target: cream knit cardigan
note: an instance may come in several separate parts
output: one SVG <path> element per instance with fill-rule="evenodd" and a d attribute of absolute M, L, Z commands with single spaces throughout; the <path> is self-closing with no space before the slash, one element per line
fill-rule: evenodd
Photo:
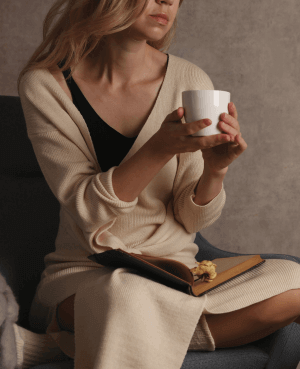
<path fill-rule="evenodd" d="M 114 248 L 120 248 L 128 252 L 169 258 L 182 262 L 190 268 L 195 266 L 198 247 L 194 242 L 196 232 L 213 224 L 221 214 L 226 198 L 224 188 L 208 205 L 200 206 L 194 203 L 194 192 L 203 171 L 202 151 L 174 156 L 160 171 L 133 202 L 121 201 L 114 192 L 112 181 L 113 167 L 103 174 L 99 165 L 87 125 L 80 113 L 48 70 L 43 69 L 27 72 L 20 81 L 20 96 L 29 138 L 40 166 L 48 185 L 60 204 L 60 221 L 54 251 L 45 257 L 45 268 L 31 309 L 31 325 L 47 328 L 75 360 L 75 369 L 92 368 L 110 369 L 114 368 L 171 369 L 180 368 L 199 319 L 208 301 L 208 295 L 196 298 L 143 277 L 130 268 L 120 268 L 113 271 L 89 260 L 87 256 Z M 213 85 L 209 77 L 201 68 L 179 57 L 169 54 L 169 62 L 166 74 L 153 109 L 132 147 L 122 162 L 126 161 L 144 145 L 159 129 L 167 115 L 182 105 L 182 91 L 199 89 L 214 90 Z M 217 302 L 222 300 L 222 292 L 217 300 L 211 299 L 210 308 L 218 307 L 220 312 L 230 311 L 262 300 L 274 292 L 270 287 L 264 295 L 255 289 L 253 295 L 245 293 L 245 288 L 229 289 L 237 280 L 220 289 L 224 291 L 224 308 Z M 60 333 L 55 324 L 54 313 L 57 304 L 75 292 L 75 337 L 67 332 Z M 296 266 L 297 277 L 295 284 L 300 287 L 298 263 L 288 262 Z M 289 289 L 291 285 L 282 281 L 281 290 Z M 239 292 L 243 298 L 234 302 Z M 251 278 L 248 272 L 241 280 Z M 272 264 L 266 262 L 263 271 Z M 260 270 L 262 280 L 265 285 L 265 277 Z"/>
<path fill-rule="evenodd" d="M 106 172 L 101 172 L 88 128 L 81 114 L 48 70 L 28 71 L 20 81 L 20 97 L 25 117 L 28 135 L 40 166 L 48 185 L 60 204 L 60 224 L 55 244 L 56 250 L 45 257 L 45 270 L 42 276 L 43 284 L 69 273 L 68 267 L 75 272 L 92 268 L 100 268 L 99 264 L 90 261 L 87 256 L 114 248 L 120 248 L 131 253 L 141 254 L 172 258 L 183 262 L 190 268 L 195 266 L 195 256 L 199 247 L 193 242 L 198 231 L 209 226 L 217 220 L 225 203 L 225 193 L 224 189 L 209 203 L 204 206 L 196 205 L 193 200 L 194 192 L 203 171 L 203 162 L 201 150 L 193 153 L 184 153 L 173 157 L 160 171 L 133 202 L 122 201 L 115 195 L 112 183 L 112 175 L 117 166 L 113 167 Z M 204 71 L 195 65 L 181 58 L 170 54 L 168 68 L 154 108 L 132 147 L 121 163 L 125 162 L 141 148 L 159 129 L 167 115 L 182 105 L 181 91 L 197 89 L 213 90 L 212 82 Z"/>
<path fill-rule="evenodd" d="M 212 224 L 220 215 L 225 202 L 225 192 L 223 188 L 217 197 L 205 206 L 196 205 L 193 200 L 194 192 L 203 171 L 203 161 L 201 151 L 174 156 L 161 170 L 135 200 L 131 202 L 122 201 L 115 195 L 112 182 L 113 167 L 103 174 L 99 165 L 87 125 L 80 113 L 48 70 L 36 70 L 25 73 L 20 84 L 20 96 L 26 122 L 27 131 L 40 167 L 51 190 L 60 203 L 60 224 L 55 244 L 56 250 L 45 257 L 46 268 L 42 275 L 40 287 L 50 299 L 51 291 L 55 289 L 55 302 L 61 301 L 73 292 L 74 285 L 78 286 L 78 279 L 74 278 L 74 274 L 82 271 L 98 270 L 102 267 L 86 258 L 91 254 L 98 253 L 113 248 L 120 248 L 131 253 L 151 255 L 170 258 L 183 262 L 190 268 L 195 267 L 195 257 L 199 247 L 193 242 L 198 231 Z M 194 64 L 170 54 L 168 68 L 153 110 L 131 149 L 122 161 L 126 161 L 144 145 L 160 127 L 163 121 L 168 114 L 182 105 L 182 91 L 197 89 L 213 90 L 213 84 L 205 72 Z M 180 343 L 181 356 L 186 350 L 200 315 L 205 298 L 198 299 L 156 284 L 151 281 L 158 293 L 163 299 L 168 320 L 175 329 L 176 323 L 168 311 L 166 304 L 178 305 L 179 301 L 184 305 L 176 310 L 176 314 L 182 321 L 176 329 L 180 332 L 186 318 L 189 322 L 187 326 L 186 345 Z M 173 336 L 172 331 L 166 322 L 162 323 L 166 337 Z M 153 311 L 152 324 L 159 324 Z M 188 315 L 183 320 L 183 314 L 186 309 L 190 309 Z M 151 338 L 157 343 L 158 332 Z M 167 347 L 161 348 L 165 356 Z M 172 343 L 170 356 L 175 348 Z M 58 291 L 57 285 L 65 285 Z M 175 354 L 173 361 L 178 362 Z M 170 368 L 176 367 L 169 362 Z M 154 368 L 152 362 L 149 368 Z"/>

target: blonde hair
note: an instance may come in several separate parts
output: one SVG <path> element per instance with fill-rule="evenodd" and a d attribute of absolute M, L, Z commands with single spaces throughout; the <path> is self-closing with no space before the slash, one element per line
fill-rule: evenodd
<path fill-rule="evenodd" d="M 144 4 L 142 9 L 136 16 L 136 13 L 141 4 L 140 0 L 57 0 L 52 6 L 47 14 L 43 23 L 43 40 L 34 52 L 19 74 L 17 83 L 18 93 L 21 78 L 28 71 L 36 69 L 48 68 L 51 71 L 57 69 L 57 64 L 65 59 L 65 63 L 61 70 L 64 71 L 71 68 L 71 72 L 67 79 L 71 78 L 73 71 L 80 61 L 92 52 L 107 35 L 119 32 L 130 27 L 143 12 L 148 4 L 149 0 L 144 0 Z M 162 51 L 168 50 L 176 33 L 177 21 L 176 17 L 171 28 L 163 38 L 157 41 L 146 41 L 150 46 L 158 50 L 162 49 Z M 60 14 L 61 15 L 50 31 L 50 29 L 55 17 Z M 180 0 L 179 8 L 184 1 Z M 64 6 L 64 10 L 59 10 Z M 45 49 L 49 46 L 48 50 Z"/>

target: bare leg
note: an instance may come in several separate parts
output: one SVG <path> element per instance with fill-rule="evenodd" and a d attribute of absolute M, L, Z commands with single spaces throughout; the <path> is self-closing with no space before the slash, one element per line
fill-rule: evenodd
<path fill-rule="evenodd" d="M 277 330 L 294 322 L 300 324 L 300 289 L 294 289 L 272 297 L 271 298 L 239 310 L 223 314 L 218 314 L 206 315 L 206 319 L 215 341 L 216 347 L 231 347 L 243 345 L 263 338 L 273 333 Z M 59 314 L 60 324 L 65 330 L 74 332 L 74 304 L 75 294 L 62 302 L 59 307 Z"/>
<path fill-rule="evenodd" d="M 58 312 L 59 324 L 64 330 L 69 331 L 74 333 L 74 306 L 75 294 L 73 294 L 62 302 L 60 304 L 58 308 Z"/>
<path fill-rule="evenodd" d="M 279 329 L 292 323 L 295 319 L 299 321 L 300 309 L 300 289 L 293 289 L 285 292 L 260 302 L 232 312 L 221 314 L 214 314 L 206 315 L 206 319 L 212 335 L 215 341 L 216 347 L 222 348 L 240 346 L 258 340 L 267 336 Z"/>

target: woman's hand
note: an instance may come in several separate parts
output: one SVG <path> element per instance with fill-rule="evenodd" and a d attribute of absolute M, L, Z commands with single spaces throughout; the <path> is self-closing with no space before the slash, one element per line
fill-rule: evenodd
<path fill-rule="evenodd" d="M 230 138 L 230 142 L 209 148 L 201 149 L 204 162 L 204 167 L 208 169 L 212 172 L 221 172 L 226 168 L 246 150 L 247 144 L 241 136 L 239 122 L 237 121 L 238 115 L 237 111 L 233 103 L 229 103 L 228 107 L 229 115 L 224 116 L 225 112 L 221 116 L 222 121 L 218 122 L 218 128 L 224 133 L 228 134 L 228 141 Z M 233 106 L 229 105 L 232 104 Z"/>

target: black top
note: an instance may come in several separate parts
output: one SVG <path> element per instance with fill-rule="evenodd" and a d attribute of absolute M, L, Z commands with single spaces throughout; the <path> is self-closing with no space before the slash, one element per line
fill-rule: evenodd
<path fill-rule="evenodd" d="M 108 171 L 111 167 L 119 165 L 131 148 L 138 136 L 129 138 L 121 134 L 106 123 L 94 110 L 85 97 L 72 77 L 66 81 L 70 89 L 74 104 L 78 110 L 79 110 L 85 121 L 89 130 L 91 137 L 102 173 Z M 62 73 L 66 79 L 70 72 L 70 68 Z M 57 64 L 61 68 L 64 64 L 65 60 Z M 169 54 L 168 57 L 169 62 Z"/>

